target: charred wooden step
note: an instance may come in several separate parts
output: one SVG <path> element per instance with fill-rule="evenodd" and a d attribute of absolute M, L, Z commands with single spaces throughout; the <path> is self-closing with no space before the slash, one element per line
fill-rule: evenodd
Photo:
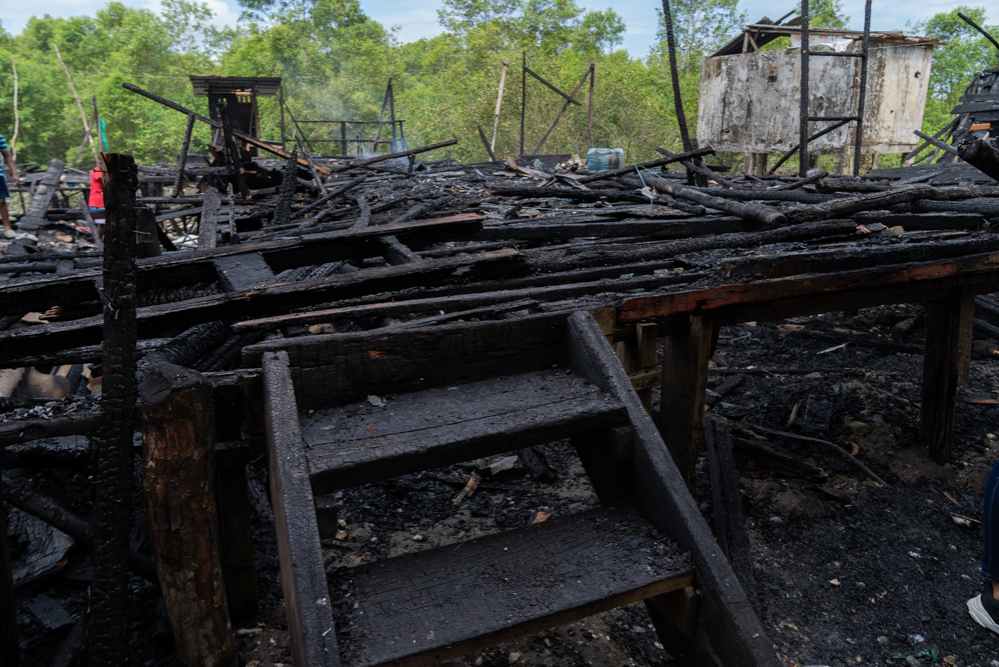
<path fill-rule="evenodd" d="M 558 440 L 608 422 L 627 420 L 624 404 L 566 369 L 557 368 L 459 385 L 434 388 L 389 399 L 384 407 L 367 402 L 320 410 L 300 417 L 314 493 L 326 493 L 339 489 Z"/>
<path fill-rule="evenodd" d="M 353 568 L 335 577 L 330 589 L 343 597 L 349 635 L 344 634 L 342 664 L 358 667 L 430 665 L 690 585 L 694 574 L 690 558 L 633 513 L 616 509 L 602 508 L 519 529 Z"/>

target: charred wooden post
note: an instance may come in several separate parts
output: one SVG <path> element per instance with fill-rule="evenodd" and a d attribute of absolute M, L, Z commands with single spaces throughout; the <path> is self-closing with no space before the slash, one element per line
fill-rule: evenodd
<path fill-rule="evenodd" d="M 188 114 L 188 118 L 181 153 L 179 159 L 177 178 L 175 182 L 172 197 L 179 197 L 182 192 L 184 183 L 187 158 L 190 146 L 194 123 L 196 119 L 194 114 Z"/>
<path fill-rule="evenodd" d="M 927 447 L 932 458 L 939 463 L 946 463 L 950 460 L 958 383 L 967 379 L 971 343 L 974 309 L 974 298 L 970 292 L 964 290 L 949 298 L 937 299 L 925 302 L 925 314 L 926 318 L 924 364 L 922 387 L 920 431 L 920 444 Z"/>
<path fill-rule="evenodd" d="M 130 155 L 103 152 L 103 186 L 107 211 L 103 271 L 104 320 L 103 391 L 100 406 L 100 436 L 94 480 L 95 485 L 94 574 L 91 598 L 92 621 L 89 627 L 89 665 L 115 667 L 127 661 L 128 643 L 126 603 L 128 595 L 128 571 L 123 566 L 129 554 L 129 528 L 132 504 L 134 409 L 136 394 L 136 305 L 135 230 L 136 224 L 135 193 L 138 182 L 135 162 Z"/>
<path fill-rule="evenodd" d="M 238 665 L 217 544 L 217 513 L 214 494 L 214 419 L 210 382 L 197 372 L 168 364 L 161 364 L 145 374 L 141 387 L 146 463 L 144 490 L 157 569 L 181 664 L 187 667 L 204 665 L 233 666 Z"/>
<path fill-rule="evenodd" d="M 221 206 L 221 199 L 217 190 L 213 187 L 209 186 L 206 191 L 204 201 L 198 232 L 198 250 L 205 249 L 215 248 L 217 243 L 218 222 L 219 210 Z"/>
<path fill-rule="evenodd" d="M 0 667 L 16 667 L 20 661 L 19 638 L 16 613 L 17 607 L 15 603 L 8 543 L 6 518 L 7 512 L 2 493 L 0 495 Z M 0 480 L 0 492 L 3 491 L 3 482 Z"/>
<path fill-rule="evenodd" d="M 280 186 L 274 215 L 272 223 L 275 226 L 286 224 L 291 219 L 291 208 L 297 185 L 297 162 L 293 159 L 288 159 L 282 171 L 282 178 Z"/>
<path fill-rule="evenodd" d="M 664 337 L 660 422 L 660 432 L 678 468 L 688 485 L 693 486 L 695 479 L 694 469 L 703 441 L 704 397 L 707 384 L 707 368 L 717 336 L 717 326 L 710 316 L 691 316 L 688 332 Z"/>

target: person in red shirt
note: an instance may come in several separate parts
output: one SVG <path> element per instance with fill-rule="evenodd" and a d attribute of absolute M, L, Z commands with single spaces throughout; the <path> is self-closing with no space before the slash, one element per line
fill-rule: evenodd
<path fill-rule="evenodd" d="M 91 211 L 101 211 L 103 214 L 104 206 L 102 172 L 96 165 L 90 172 L 90 192 L 88 202 L 89 207 Z M 104 217 L 94 218 L 94 222 L 97 227 L 97 232 L 100 238 L 103 239 L 103 226 L 105 222 Z"/>

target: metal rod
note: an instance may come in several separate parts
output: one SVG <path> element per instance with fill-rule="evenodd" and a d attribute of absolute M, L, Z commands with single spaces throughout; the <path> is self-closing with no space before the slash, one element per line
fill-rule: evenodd
<path fill-rule="evenodd" d="M 857 123 L 855 131 L 855 150 L 853 175 L 858 177 L 860 172 L 861 154 L 864 127 L 863 118 L 865 109 L 869 50 L 870 25 L 872 0 L 867 0 L 865 6 L 865 14 L 864 31 L 862 45 L 862 52 L 859 95 L 858 104 Z"/>
<path fill-rule="evenodd" d="M 808 127 L 809 83 L 809 58 L 810 54 L 809 45 L 809 0 L 801 0 L 801 47 L 800 76 L 799 127 L 799 177 L 803 178 L 807 175 L 808 165 L 808 154 L 807 145 L 809 140 Z M 771 174 L 779 166 L 780 162 L 771 170 Z"/>
<path fill-rule="evenodd" d="M 974 21 L 959 11 L 958 16 L 963 20 L 974 28 L 993 44 L 999 50 L 999 43 L 987 32 Z"/>
<path fill-rule="evenodd" d="M 384 98 L 377 129 L 374 146 L 380 140 L 380 136 L 389 101 L 389 96 L 391 89 L 391 78 L 390 76 Z M 394 130 L 393 135 L 394 137 Z"/>
<path fill-rule="evenodd" d="M 850 122 L 849 120 L 842 120 L 812 135 L 805 140 L 810 142 Z M 776 164 L 769 170 L 768 174 L 773 175 L 779 167 L 795 153 L 799 151 L 801 145 L 796 145 L 786 152 Z"/>
<path fill-rule="evenodd" d="M 667 35 L 667 42 L 675 110 L 680 131 L 684 151 L 688 152 L 693 149 L 686 122 L 682 101 L 678 71 L 673 25 L 669 0 L 662 0 L 663 10 Z M 803 0 L 806 4 L 807 0 Z"/>
<path fill-rule="evenodd" d="M 562 108 L 551 126 L 531 153 L 537 155 L 543 145 L 560 121 L 565 112 L 569 106 L 569 102 L 565 102 Z M 581 79 L 572 93 L 571 97 L 575 97 L 581 89 L 587 78 L 590 74 L 593 66 L 591 65 Z"/>

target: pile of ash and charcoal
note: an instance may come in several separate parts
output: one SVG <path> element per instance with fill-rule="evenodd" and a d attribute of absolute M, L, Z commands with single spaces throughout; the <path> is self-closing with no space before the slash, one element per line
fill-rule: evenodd
<path fill-rule="evenodd" d="M 252 397 L 261 372 L 242 351 L 263 341 L 349 334 L 383 334 L 584 310 L 595 314 L 645 405 L 667 433 L 672 423 L 675 339 L 693 340 L 691 322 L 713 322 L 714 332 L 691 355 L 703 355 L 702 391 L 707 448 L 679 466 L 784 664 L 989 664 L 997 642 L 969 619 L 962 602 L 978 590 L 982 484 L 997 455 L 999 299 L 989 295 L 999 278 L 999 183 L 995 148 L 976 140 L 958 149 L 969 161 L 875 171 L 862 177 L 737 175 L 707 148 L 594 174 L 576 156 L 558 155 L 461 165 L 441 154 L 453 141 L 376 158 L 259 157 L 223 126 L 219 145 L 203 156 L 184 148 L 181 162 L 136 168 L 134 303 L 118 299 L 91 211 L 70 199 L 88 180 L 58 160 L 24 179 L 30 188 L 15 240 L 0 242 L 0 457 L 21 664 L 75 665 L 86 653 L 100 558 L 94 490 L 101 483 L 101 404 L 109 378 L 106 311 L 132 311 L 137 334 L 129 349 L 140 377 L 165 363 L 199 371 L 212 388 L 220 511 L 244 520 L 245 541 L 220 535 L 227 586 L 253 573 L 253 591 L 232 589 L 229 604 L 240 660 L 259 667 L 292 663 L 258 402 Z M 536 522 L 596 505 L 597 497 L 568 440 L 338 491 L 317 505 L 327 573 Z M 453 660 L 455 665 L 652 665 L 672 662 L 643 606 L 632 605 Z M 135 418 L 134 481 L 121 487 L 131 499 L 132 516 L 109 527 L 126 535 L 129 663 L 177 665 L 177 648 L 158 580 L 143 480 L 148 467 Z M 970 329 L 963 373 L 945 358 L 939 377 L 954 377 L 953 386 L 922 385 L 925 351 Z M 927 394 L 956 404 L 950 417 L 927 417 Z M 653 325 L 653 346 L 636 352 L 635 337 Z M 375 409 L 393 405 L 390 394 L 367 399 Z M 932 418 L 944 424 L 927 436 L 918 424 Z"/>

